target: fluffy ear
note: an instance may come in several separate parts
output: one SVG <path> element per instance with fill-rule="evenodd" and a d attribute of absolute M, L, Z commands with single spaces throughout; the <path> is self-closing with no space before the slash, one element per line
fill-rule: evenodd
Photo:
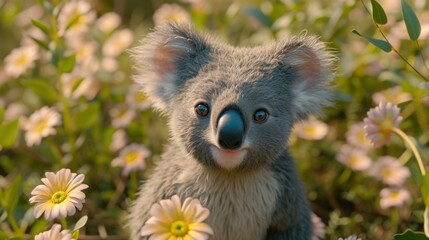
<path fill-rule="evenodd" d="M 149 97 L 156 109 L 164 113 L 169 102 L 186 80 L 191 78 L 197 74 L 199 69 L 208 59 L 209 47 L 204 37 L 196 33 L 194 29 L 189 25 L 171 24 L 166 24 L 157 28 L 142 40 L 141 45 L 135 48 L 131 52 L 135 63 L 136 73 L 134 76 L 134 81 L 141 85 L 144 91 Z M 207 55 L 206 59 L 201 55 Z"/>
<path fill-rule="evenodd" d="M 335 59 L 331 53 L 326 50 L 326 46 L 315 37 L 300 36 L 289 40 L 281 45 L 280 50 L 282 57 L 282 62 L 287 68 L 291 68 L 296 77 L 292 85 L 293 99 L 293 113 L 296 119 L 304 118 L 310 114 L 319 114 L 321 107 L 330 105 L 331 93 L 329 84 L 333 79 L 333 63 Z"/>

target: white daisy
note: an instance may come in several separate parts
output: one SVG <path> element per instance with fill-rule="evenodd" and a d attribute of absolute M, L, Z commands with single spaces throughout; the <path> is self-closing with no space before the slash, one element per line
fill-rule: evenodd
<path fill-rule="evenodd" d="M 107 39 L 103 46 L 102 51 L 105 57 L 106 56 L 115 57 L 119 55 L 125 51 L 132 44 L 133 40 L 133 33 L 128 29 L 124 29 L 114 33 L 111 37 Z"/>
<path fill-rule="evenodd" d="M 14 49 L 4 60 L 5 66 L 5 73 L 8 75 L 16 78 L 23 74 L 27 70 L 32 68 L 35 66 L 35 62 L 39 57 L 38 51 L 37 47 L 33 45 L 29 45 Z"/>
<path fill-rule="evenodd" d="M 26 131 L 25 135 L 25 139 L 28 146 L 39 145 L 42 138 L 52 135 L 55 135 L 56 133 L 54 126 L 61 124 L 61 119 L 60 114 L 53 109 L 46 106 L 35 112 L 27 119 L 23 118 L 21 122 L 22 128 Z"/>
<path fill-rule="evenodd" d="M 89 187 L 87 185 L 82 183 L 85 177 L 83 174 L 78 175 L 75 173 L 71 173 L 70 169 L 60 169 L 57 173 L 49 172 L 45 173 L 46 178 L 42 178 L 41 180 L 43 184 L 37 186 L 31 193 L 30 203 L 36 203 L 34 210 L 35 217 L 38 218 L 44 213 L 45 219 L 50 220 L 57 218 L 63 218 L 67 216 L 75 215 L 76 209 L 81 210 L 85 201 L 85 194 L 81 191 Z"/>
<path fill-rule="evenodd" d="M 35 240 L 72 240 L 72 236 L 69 230 L 66 229 L 61 231 L 61 225 L 59 224 L 54 224 L 50 230 L 48 231 L 43 232 L 36 235 L 35 236 Z"/>
<path fill-rule="evenodd" d="M 123 172 L 121 173 L 125 176 L 127 176 L 131 171 L 135 171 L 144 169 L 146 165 L 145 163 L 145 159 L 151 155 L 150 151 L 143 145 L 141 144 L 131 144 L 120 151 L 119 157 L 116 158 L 112 160 L 111 165 L 114 167 L 123 167 Z"/>

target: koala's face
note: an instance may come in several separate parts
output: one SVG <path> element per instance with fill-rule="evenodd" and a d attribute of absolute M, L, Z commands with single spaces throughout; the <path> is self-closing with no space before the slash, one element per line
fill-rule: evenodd
<path fill-rule="evenodd" d="M 313 38 L 308 39 L 304 38 L 272 45 L 264 48 L 234 48 L 209 42 L 188 27 L 168 25 L 155 31 L 141 48 L 137 49 L 136 59 L 141 71 L 136 80 L 140 82 L 158 109 L 168 115 L 173 141 L 197 160 L 204 165 L 229 171 L 254 169 L 272 163 L 285 148 L 290 131 L 294 122 L 305 115 L 317 111 L 320 106 L 325 104 L 327 96 L 325 83 L 330 80 L 329 55 L 321 49 L 322 45 Z M 143 53 L 146 58 L 141 59 Z"/>

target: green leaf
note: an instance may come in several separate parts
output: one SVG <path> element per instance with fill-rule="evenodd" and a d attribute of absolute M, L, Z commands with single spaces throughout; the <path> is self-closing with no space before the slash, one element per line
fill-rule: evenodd
<path fill-rule="evenodd" d="M 39 219 L 33 223 L 30 232 L 30 234 L 33 236 L 39 233 L 44 231 L 49 225 L 49 222 L 43 218 L 41 218 Z"/>
<path fill-rule="evenodd" d="M 429 208 L 429 174 L 424 174 L 426 175 L 422 177 L 422 181 L 420 186 L 419 186 L 420 188 L 423 200 L 427 208 L 428 206 Z M 419 174 L 420 175 L 421 175 L 420 171 Z"/>
<path fill-rule="evenodd" d="M 81 15 L 78 15 L 68 23 L 65 29 L 65 31 L 69 30 L 74 25 L 77 23 L 78 23 L 79 19 L 80 19 Z"/>
<path fill-rule="evenodd" d="M 426 237 L 429 237 L 429 208 L 427 207 L 425 207 L 424 216 L 424 232 Z"/>
<path fill-rule="evenodd" d="M 89 128 L 97 124 L 99 116 L 100 108 L 100 104 L 97 102 L 95 102 L 85 106 L 81 109 L 74 115 L 74 121 L 76 129 L 79 130 Z"/>
<path fill-rule="evenodd" d="M 386 52 L 390 52 L 392 49 L 392 47 L 390 43 L 383 40 L 377 39 L 372 38 L 361 34 L 355 30 L 352 31 L 352 32 L 357 35 L 361 37 L 366 39 L 369 42 L 375 46 Z"/>
<path fill-rule="evenodd" d="M 68 73 L 72 72 L 74 68 L 76 63 L 75 54 L 72 54 L 72 55 L 62 58 L 58 61 L 58 63 L 57 68 L 60 73 Z"/>
<path fill-rule="evenodd" d="M 4 202 L 5 206 L 4 207 L 6 211 L 10 214 L 15 208 L 19 200 L 19 199 L 21 192 L 21 185 L 22 177 L 23 176 L 19 175 L 15 177 L 15 178 L 10 185 L 9 185 L 4 194 Z"/>
<path fill-rule="evenodd" d="M 37 44 L 42 48 L 49 51 L 49 44 L 41 40 L 35 38 L 31 36 L 30 37 L 31 39 L 37 43 L 35 44 Z"/>
<path fill-rule="evenodd" d="M 37 19 L 33 19 L 31 20 L 33 24 L 33 25 L 40 29 L 40 30 L 48 36 L 49 36 L 51 31 L 48 25 L 47 26 L 44 22 L 36 20 Z"/>
<path fill-rule="evenodd" d="M 80 229 L 86 225 L 88 218 L 88 216 L 84 215 L 86 216 L 81 217 L 76 223 L 73 229 L 73 231 Z"/>
<path fill-rule="evenodd" d="M 4 122 L 0 125 L 0 145 L 5 148 L 13 146 L 15 144 L 19 131 L 19 123 L 18 119 L 15 119 L 15 120 Z"/>
<path fill-rule="evenodd" d="M 79 233 L 80 233 L 79 229 L 72 231 L 72 239 L 79 239 Z"/>
<path fill-rule="evenodd" d="M 271 20 L 262 12 L 260 8 L 248 6 L 244 6 L 241 10 L 244 14 L 255 19 L 264 26 L 270 28 L 272 25 L 273 24 Z"/>
<path fill-rule="evenodd" d="M 33 91 L 40 97 L 48 101 L 54 101 L 58 99 L 58 96 L 56 90 L 44 80 L 41 80 L 34 79 L 27 81 L 23 82 L 23 85 L 28 88 L 29 88 Z"/>
<path fill-rule="evenodd" d="M 409 229 L 407 229 L 404 233 L 400 234 L 398 234 L 394 235 L 394 240 L 429 240 L 424 234 L 425 233 L 419 232 L 415 232 Z"/>
<path fill-rule="evenodd" d="M 405 0 L 401 0 L 402 10 L 403 15 L 406 26 L 409 36 L 411 40 L 417 40 L 420 35 L 421 31 L 421 27 L 418 19 L 416 15 L 409 5 L 407 3 Z"/>
<path fill-rule="evenodd" d="M 2 107 L 0 107 L 0 123 L 3 121 L 4 117 L 4 113 L 5 109 Z"/>
<path fill-rule="evenodd" d="M 371 0 L 372 8 L 372 13 L 374 21 L 378 24 L 386 24 L 387 22 L 387 17 L 385 12 L 381 5 L 375 0 Z"/>

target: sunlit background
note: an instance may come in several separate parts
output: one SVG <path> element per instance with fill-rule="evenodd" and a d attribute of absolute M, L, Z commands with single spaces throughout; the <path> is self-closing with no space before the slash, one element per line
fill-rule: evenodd
<path fill-rule="evenodd" d="M 0 178 L 0 238 L 32 238 L 38 233 L 49 230 L 54 222 L 69 226 L 70 231 L 81 216 L 89 216 L 85 226 L 80 227 L 79 239 L 126 239 L 123 217 L 131 200 L 135 199 L 139 184 L 150 174 L 168 138 L 166 120 L 153 112 L 148 101 L 131 79 L 133 68 L 127 50 L 135 46 L 153 27 L 169 21 L 191 22 L 198 30 L 207 32 L 235 46 L 254 46 L 300 34 L 317 35 L 337 57 L 334 102 L 322 116 L 313 116 L 297 125 L 289 143 L 314 213 L 315 239 L 336 239 L 355 235 L 362 239 L 393 239 L 394 234 L 410 229 L 423 232 L 423 213 L 425 206 L 419 187 L 422 181 L 415 155 L 399 135 L 387 136 L 388 143 L 375 146 L 365 137 L 363 120 L 370 109 L 386 101 L 398 106 L 403 120 L 398 127 L 409 136 L 426 163 L 429 157 L 429 127 L 428 66 L 429 4 L 426 0 L 411 0 L 407 1 L 418 17 L 421 27 L 421 32 L 417 41 L 410 40 L 403 18 L 401 0 L 379 0 L 388 18 L 387 24 L 377 24 L 394 49 L 387 53 L 351 31 L 356 30 L 363 35 L 384 40 L 373 21 L 370 1 L 335 0 L 307 1 L 291 0 L 275 1 L 263 0 L 243 1 L 187 0 L 173 1 L 151 0 L 78 0 L 74 1 L 46 0 L 0 0 Z M 34 204 L 29 202 L 33 191 L 47 172 L 54 172 L 67 167 L 71 172 L 85 175 L 83 183 L 87 185 L 82 209 L 62 220 L 34 216 Z"/>

